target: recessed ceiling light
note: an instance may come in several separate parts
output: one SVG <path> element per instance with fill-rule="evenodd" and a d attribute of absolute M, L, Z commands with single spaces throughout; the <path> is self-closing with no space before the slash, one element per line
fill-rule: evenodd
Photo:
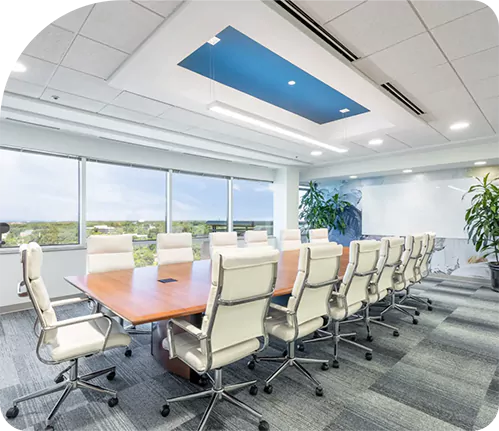
<path fill-rule="evenodd" d="M 322 155 L 322 151 L 315 150 L 311 152 L 311 155 L 314 156 L 318 156 Z"/>
<path fill-rule="evenodd" d="M 346 113 L 350 112 L 350 110 L 346 108 L 342 109 L 338 112 L 342 113 Z"/>
<path fill-rule="evenodd" d="M 12 70 L 14 72 L 22 73 L 26 71 L 27 70 L 26 66 L 19 62 L 16 62 Z"/>
<path fill-rule="evenodd" d="M 466 122 L 459 122 L 452 124 L 450 127 L 451 130 L 461 130 L 469 127 L 470 123 Z"/>
<path fill-rule="evenodd" d="M 351 175 L 350 178 L 352 179 L 356 179 L 359 177 L 356 175 Z"/>
<path fill-rule="evenodd" d="M 292 86 L 296 84 L 296 82 L 292 80 L 290 80 L 289 82 L 288 80 L 288 85 Z"/>
<path fill-rule="evenodd" d="M 220 40 L 218 37 L 215 36 L 213 37 L 206 42 L 213 46 L 217 44 Z"/>
<path fill-rule="evenodd" d="M 405 173 L 412 173 L 413 172 L 412 169 L 406 169 L 401 172 Z"/>
<path fill-rule="evenodd" d="M 485 165 L 488 163 L 485 161 L 478 161 L 473 164 L 479 166 L 483 165 Z"/>
<path fill-rule="evenodd" d="M 381 139 L 373 139 L 368 142 L 369 145 L 381 145 L 383 142 L 383 140 Z"/>

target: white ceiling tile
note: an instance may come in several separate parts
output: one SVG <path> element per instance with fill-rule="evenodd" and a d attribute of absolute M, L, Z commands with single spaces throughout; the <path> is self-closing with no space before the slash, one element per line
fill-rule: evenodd
<path fill-rule="evenodd" d="M 397 1 L 369 0 L 328 23 L 324 26 L 329 30 L 343 43 L 359 56 L 365 56 L 381 50 L 425 31 L 424 27 L 408 3 L 404 1 Z"/>
<path fill-rule="evenodd" d="M 432 145 L 436 145 L 443 144 L 450 141 L 444 136 L 437 131 L 426 125 L 413 129 L 402 130 L 390 132 L 389 135 L 410 146 L 415 148 L 425 146 Z"/>
<path fill-rule="evenodd" d="M 488 7 L 438 27 L 434 28 L 431 32 L 449 59 L 452 60 L 472 54 L 498 45 L 499 39 L 499 27 L 497 18 L 492 10 Z"/>
<path fill-rule="evenodd" d="M 409 146 L 393 138 L 394 137 L 387 136 L 381 133 L 376 134 L 367 134 L 353 140 L 352 142 L 367 148 L 371 150 L 379 153 L 383 153 L 396 151 L 401 150 L 408 150 Z M 384 142 L 380 145 L 370 145 L 369 141 L 373 139 L 382 139 Z"/>
<path fill-rule="evenodd" d="M 102 109 L 105 105 L 104 103 L 66 93 L 60 91 L 55 89 L 47 88 L 43 94 L 42 93 L 41 99 L 57 104 L 71 107 L 88 111 L 97 112 Z M 55 100 L 51 97 L 55 95 L 59 96 L 59 99 Z"/>
<path fill-rule="evenodd" d="M 38 34 L 30 43 L 26 48 L 23 53 L 31 56 L 57 64 L 60 62 L 67 50 L 72 40 L 74 35 L 72 32 L 50 25 L 49 25 Z"/>
<path fill-rule="evenodd" d="M 78 36 L 68 52 L 62 63 L 63 66 L 106 79 L 115 71 L 128 56 L 127 54 L 81 36 Z"/>
<path fill-rule="evenodd" d="M 497 75 L 499 70 L 499 46 L 492 48 L 452 61 L 454 67 L 465 83 Z"/>
<path fill-rule="evenodd" d="M 53 22 L 53 24 L 75 33 L 79 31 L 86 18 L 87 18 L 93 6 L 91 3 L 90 5 L 82 7 L 70 12 Z"/>
<path fill-rule="evenodd" d="M 493 126 L 497 134 L 499 131 L 499 97 L 490 97 L 492 98 L 485 99 L 478 102 L 478 103 L 484 114 L 489 121 Z"/>
<path fill-rule="evenodd" d="M 364 2 L 366 0 L 345 0 L 323 1 L 319 0 L 317 1 L 299 0 L 294 2 L 303 10 L 319 23 L 324 24 Z"/>
<path fill-rule="evenodd" d="M 437 118 L 443 115 L 448 115 L 461 109 L 466 109 L 471 104 L 473 104 L 473 100 L 467 90 L 462 86 L 463 85 L 449 88 L 429 94 L 424 94 L 418 97 L 418 101 L 421 102 L 421 108 L 426 112 L 432 115 L 432 117 Z"/>
<path fill-rule="evenodd" d="M 182 3 L 182 0 L 170 0 L 166 1 L 138 1 L 138 3 L 151 10 L 157 13 L 166 18 Z"/>
<path fill-rule="evenodd" d="M 164 129 L 179 132 L 183 132 L 191 129 L 192 126 L 184 123 L 180 123 L 166 119 L 158 117 L 153 119 L 146 122 L 147 125 Z"/>
<path fill-rule="evenodd" d="M 172 107 L 161 115 L 161 118 L 178 123 L 186 124 L 192 127 L 197 127 L 210 130 L 217 131 L 223 130 L 221 128 L 225 123 L 217 119 L 184 109 L 176 107 Z"/>
<path fill-rule="evenodd" d="M 370 56 L 355 61 L 353 64 L 369 76 L 377 74 L 377 70 L 381 70 L 383 74 L 393 78 L 403 75 L 413 74 L 418 72 L 447 62 L 444 56 L 433 41 L 427 32 L 416 36 L 378 52 Z"/>
<path fill-rule="evenodd" d="M 20 81 L 16 79 L 10 78 L 7 82 L 5 89 L 5 91 L 22 95 L 35 98 L 39 98 L 42 94 L 44 90 L 44 86 L 37 85 L 26 82 Z"/>
<path fill-rule="evenodd" d="M 158 116 L 163 113 L 167 110 L 171 109 L 171 105 L 165 104 L 155 100 L 137 95 L 124 91 L 117 97 L 112 101 L 113 105 L 139 112 L 147 114 L 154 117 Z"/>
<path fill-rule="evenodd" d="M 96 4 L 89 17 L 80 32 L 80 34 L 125 52 L 132 53 L 156 28 L 163 20 L 163 18 L 136 4 L 128 1 L 108 1 Z"/>
<path fill-rule="evenodd" d="M 104 115 L 118 118 L 139 123 L 145 123 L 155 117 L 138 112 L 111 105 L 108 105 L 102 109 L 99 113 Z"/>
<path fill-rule="evenodd" d="M 475 104 L 470 104 L 468 107 L 455 109 L 454 111 L 446 116 L 443 116 L 436 121 L 429 122 L 429 124 L 439 131 L 449 139 L 452 141 L 459 140 L 471 139 L 484 136 L 489 136 L 495 133 L 488 123 Z M 454 122 L 470 122 L 469 128 L 458 130 L 451 130 L 450 127 Z"/>
<path fill-rule="evenodd" d="M 60 66 L 57 70 L 50 82 L 50 87 L 61 91 L 100 101 L 109 103 L 122 91 L 109 86 L 104 79 L 93 76 Z"/>
<path fill-rule="evenodd" d="M 17 61 L 21 63 L 26 67 L 26 72 L 11 72 L 10 77 L 19 80 L 39 85 L 44 86 L 48 83 L 57 66 L 55 64 L 32 57 L 24 55 L 21 55 Z"/>
<path fill-rule="evenodd" d="M 339 155 L 343 158 L 359 157 L 364 156 L 373 155 L 377 154 L 377 151 L 367 147 L 357 144 L 354 142 L 342 142 L 341 146 L 348 149 L 348 152 Z M 327 157 L 331 155 L 329 151 L 323 151 L 323 155 Z M 335 158 L 338 157 L 338 154 L 333 155 Z"/>
<path fill-rule="evenodd" d="M 429 28 L 433 28 L 437 26 L 448 22 L 478 10 L 487 6 L 480 1 L 470 0 L 451 1 L 447 0 L 412 0 L 412 3 L 418 11 L 425 23 Z"/>
<path fill-rule="evenodd" d="M 476 100 L 480 100 L 499 96 L 499 75 L 497 76 L 488 78 L 468 83 L 466 83 L 467 87 L 475 99 Z"/>

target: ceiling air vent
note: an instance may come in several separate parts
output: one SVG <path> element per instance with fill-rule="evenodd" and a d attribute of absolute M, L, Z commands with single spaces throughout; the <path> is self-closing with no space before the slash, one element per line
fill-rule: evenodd
<path fill-rule="evenodd" d="M 391 84 L 387 82 L 387 83 L 381 85 L 382 89 L 383 88 L 408 108 L 412 111 L 418 115 L 422 115 L 426 113 L 422 110 L 408 98 L 395 87 Z"/>
<path fill-rule="evenodd" d="M 321 39 L 350 62 L 357 60 L 359 58 L 319 24 L 311 17 L 299 7 L 290 0 L 275 0 L 276 3 L 305 26 L 317 36 Z"/>
<path fill-rule="evenodd" d="M 54 130 L 60 130 L 60 128 L 52 126 L 45 125 L 31 122 L 20 120 L 9 117 L 6 117 L 6 121 L 7 120 L 19 123 L 30 125 L 38 127 L 41 127 Z"/>

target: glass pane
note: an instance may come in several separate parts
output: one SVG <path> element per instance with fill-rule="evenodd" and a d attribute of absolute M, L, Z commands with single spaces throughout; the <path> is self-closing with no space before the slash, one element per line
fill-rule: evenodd
<path fill-rule="evenodd" d="M 155 240 L 158 232 L 165 232 L 166 196 L 166 172 L 160 171 L 92 162 L 87 162 L 87 235 L 112 234 L 134 234 L 134 241 L 149 240 Z"/>
<path fill-rule="evenodd" d="M 209 246 L 208 233 L 213 232 L 227 232 L 228 186 L 226 179 L 202 176 L 174 173 L 172 177 L 172 232 L 191 232 L 193 236 L 194 257 L 196 260 L 203 259 L 209 259 Z"/>
<path fill-rule="evenodd" d="M 10 224 L 10 232 L 2 235 L 2 239 L 6 244 L 1 247 L 15 247 L 21 244 L 35 241 L 42 245 L 78 244 L 79 184 L 79 160 L 4 150 L 0 150 L 0 222 Z"/>
<path fill-rule="evenodd" d="M 134 255 L 135 267 L 153 266 L 157 265 L 156 244 L 146 244 L 142 245 L 136 245 L 134 248 Z"/>
<path fill-rule="evenodd" d="M 274 196 L 273 189 L 273 183 L 235 179 L 233 181 L 233 228 L 238 234 L 238 236 L 243 236 L 246 230 L 267 230 L 268 235 L 273 235 L 273 200 Z"/>

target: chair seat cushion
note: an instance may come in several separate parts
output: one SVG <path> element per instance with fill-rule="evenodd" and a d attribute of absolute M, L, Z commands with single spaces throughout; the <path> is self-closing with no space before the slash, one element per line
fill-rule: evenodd
<path fill-rule="evenodd" d="M 62 327 L 57 329 L 57 335 L 54 341 L 49 345 L 51 358 L 56 361 L 62 361 L 99 352 L 102 346 L 108 326 L 108 320 L 104 318 Z M 119 324 L 112 318 L 112 326 L 106 347 L 106 350 L 116 347 L 127 347 L 131 342 L 131 338 Z"/>
<path fill-rule="evenodd" d="M 280 312 L 277 310 L 271 310 L 265 323 L 268 333 L 286 342 L 293 341 L 295 338 L 295 330 L 292 326 L 288 324 L 286 313 Z M 302 338 L 312 333 L 323 326 L 324 326 L 324 320 L 321 316 L 310 320 L 299 325 L 298 338 Z"/>
<path fill-rule="evenodd" d="M 206 370 L 207 360 L 206 356 L 202 353 L 199 341 L 192 334 L 186 333 L 176 334 L 174 338 L 176 352 L 177 356 L 181 358 L 192 368 L 197 371 L 202 372 Z M 230 347 L 213 353 L 213 357 L 211 369 L 216 369 L 235 362 L 246 357 L 255 352 L 260 348 L 260 343 L 258 339 L 254 338 Z"/>
<path fill-rule="evenodd" d="M 330 315 L 333 320 L 342 320 L 354 314 L 362 308 L 362 302 L 357 303 L 349 305 L 347 314 L 345 316 L 345 311 L 344 307 L 334 300 L 330 302 Z"/>

